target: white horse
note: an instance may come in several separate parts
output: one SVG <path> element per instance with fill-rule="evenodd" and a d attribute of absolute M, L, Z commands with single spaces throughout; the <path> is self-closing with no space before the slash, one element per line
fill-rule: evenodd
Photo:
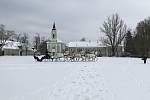
<path fill-rule="evenodd" d="M 62 53 L 56 53 L 54 57 L 55 59 L 61 61 L 61 57 L 62 58 L 64 59 L 64 54 Z"/>
<path fill-rule="evenodd" d="M 79 61 L 82 57 L 83 56 L 79 53 L 75 53 L 74 55 L 74 59 L 75 61 Z"/>
<path fill-rule="evenodd" d="M 89 53 L 85 55 L 87 61 L 94 61 L 98 60 L 97 57 L 97 52 L 91 52 L 93 53 Z"/>
<path fill-rule="evenodd" d="M 64 57 L 64 61 L 69 61 L 70 56 L 70 52 L 68 51 L 66 51 L 63 53 Z"/>

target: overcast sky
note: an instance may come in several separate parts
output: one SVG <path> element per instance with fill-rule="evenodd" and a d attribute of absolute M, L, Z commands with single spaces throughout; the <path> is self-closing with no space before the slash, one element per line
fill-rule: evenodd
<path fill-rule="evenodd" d="M 103 22 L 106 20 L 107 16 L 111 16 L 114 13 L 118 13 L 120 16 L 126 23 L 129 28 L 134 29 L 137 23 L 150 15 L 150 1 L 148 0 L 0 0 L 0 24 L 5 24 L 7 29 L 11 29 L 16 31 L 17 32 L 24 32 L 35 33 L 37 32 L 44 36 L 49 36 L 52 26 L 52 25 L 55 20 L 59 39 L 63 41 L 72 41 L 79 40 L 83 37 L 87 38 L 89 40 L 96 40 L 102 35 L 100 32 L 99 27 L 102 26 Z"/>

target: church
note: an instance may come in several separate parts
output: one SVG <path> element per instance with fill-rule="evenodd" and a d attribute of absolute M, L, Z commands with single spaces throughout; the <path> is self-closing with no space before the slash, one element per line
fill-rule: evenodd
<path fill-rule="evenodd" d="M 77 52 L 75 53 L 82 51 L 87 51 L 89 52 L 96 51 L 98 52 L 97 56 L 111 56 L 112 52 L 111 51 L 111 47 L 103 45 L 100 41 L 92 41 L 94 42 L 88 41 L 90 42 L 86 41 L 82 41 L 70 42 L 66 44 L 59 40 L 57 36 L 57 32 L 55 23 L 54 23 L 50 34 L 50 38 L 47 42 L 47 48 L 48 52 L 50 52 L 54 54 L 58 53 L 62 53 L 66 50 L 70 52 Z M 124 50 L 123 46 L 119 46 L 117 50 L 117 56 L 121 56 L 122 55 L 124 51 L 123 48 Z"/>
<path fill-rule="evenodd" d="M 53 27 L 50 34 L 50 38 L 47 42 L 47 48 L 48 52 L 55 53 L 62 53 L 65 49 L 65 45 L 62 41 L 58 40 L 56 26 L 54 22 Z"/>

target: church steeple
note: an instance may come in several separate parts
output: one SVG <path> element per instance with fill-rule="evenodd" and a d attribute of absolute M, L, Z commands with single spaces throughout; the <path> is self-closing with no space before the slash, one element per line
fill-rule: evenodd
<path fill-rule="evenodd" d="M 53 26 L 51 33 L 51 40 L 53 41 L 57 41 L 57 34 L 55 22 L 54 21 Z"/>
<path fill-rule="evenodd" d="M 53 24 L 53 29 L 51 30 L 56 30 L 55 21 Z"/>

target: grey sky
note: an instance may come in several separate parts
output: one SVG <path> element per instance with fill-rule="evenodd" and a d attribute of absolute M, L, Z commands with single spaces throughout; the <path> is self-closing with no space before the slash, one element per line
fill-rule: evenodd
<path fill-rule="evenodd" d="M 106 19 L 106 18 L 114 13 L 119 13 L 120 17 L 125 21 L 129 28 L 135 28 L 136 24 L 141 20 L 148 17 L 150 14 L 150 1 L 148 0 L 0 0 L 0 23 L 6 25 L 8 29 L 11 29 L 16 31 L 17 32 L 27 32 L 34 33 L 38 32 L 45 36 L 48 36 L 51 30 L 53 22 L 55 21 L 59 39 L 66 41 L 73 40 L 71 41 L 82 39 L 80 38 L 85 37 L 89 40 L 96 40 L 101 36 L 99 28 Z"/>

